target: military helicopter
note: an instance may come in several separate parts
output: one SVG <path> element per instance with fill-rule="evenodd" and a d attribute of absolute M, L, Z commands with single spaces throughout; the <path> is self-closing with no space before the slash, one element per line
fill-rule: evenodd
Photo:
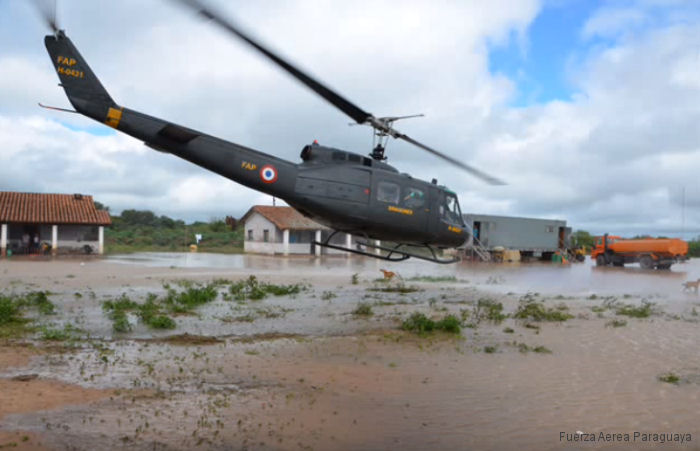
<path fill-rule="evenodd" d="M 63 88 L 75 111 L 54 107 L 50 108 L 78 113 L 105 124 L 140 140 L 153 149 L 175 155 L 250 188 L 282 199 L 304 215 L 334 230 L 329 237 L 316 245 L 391 261 L 401 261 L 413 257 L 437 263 L 454 263 L 458 258 L 441 258 L 435 250 L 462 246 L 469 237 L 456 194 L 433 180 L 429 183 L 400 172 L 386 162 L 385 149 L 389 137 L 404 140 L 492 184 L 502 184 L 499 180 L 415 140 L 393 128 L 394 122 L 405 117 L 375 117 L 313 78 L 264 46 L 231 22 L 207 6 L 195 0 L 179 0 L 203 16 L 248 44 L 360 124 L 370 125 L 374 129 L 375 145 L 368 156 L 314 143 L 304 146 L 301 152 L 302 162 L 298 164 L 121 106 L 114 101 L 63 30 L 57 27 L 55 19 L 46 18 L 54 33 L 45 37 L 45 44 Z M 331 244 L 331 237 L 340 232 L 364 237 L 355 249 Z M 389 241 L 396 244 L 382 245 L 373 240 Z"/>

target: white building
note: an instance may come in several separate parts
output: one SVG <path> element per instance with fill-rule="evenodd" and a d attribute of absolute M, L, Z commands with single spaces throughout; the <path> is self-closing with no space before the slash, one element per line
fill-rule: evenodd
<path fill-rule="evenodd" d="M 78 194 L 44 194 L 34 193 L 0 192 L 0 253 L 4 258 L 10 250 L 12 254 L 67 253 L 95 253 L 102 254 L 104 249 L 104 227 L 112 224 L 108 211 L 97 210 L 91 196 Z"/>
<path fill-rule="evenodd" d="M 329 236 L 332 230 L 304 216 L 291 207 L 283 206 L 262 206 L 258 205 L 252 207 L 243 217 L 241 221 L 244 225 L 244 251 L 248 253 L 275 254 L 289 255 L 294 254 L 313 254 L 317 255 L 343 253 L 340 251 L 316 246 L 311 242 L 316 241 L 322 242 Z M 333 244 L 350 248 L 356 243 L 350 234 L 337 233 L 330 242 Z"/>

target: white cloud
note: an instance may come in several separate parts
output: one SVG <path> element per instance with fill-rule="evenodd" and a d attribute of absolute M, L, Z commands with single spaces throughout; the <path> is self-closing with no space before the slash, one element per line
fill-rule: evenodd
<path fill-rule="evenodd" d="M 446 1 L 437 6 L 421 1 L 348 3 L 329 1 L 307 2 L 221 3 L 229 13 L 266 42 L 365 109 L 378 115 L 426 113 L 427 117 L 400 123 L 401 131 L 510 182 L 507 187 L 491 187 L 455 171 L 442 162 L 406 144 L 392 142 L 389 147 L 390 162 L 424 180 L 435 177 L 460 193 L 463 211 L 555 217 L 595 232 L 666 232 L 680 229 L 681 187 L 686 187 L 686 228 L 700 234 L 700 214 L 689 206 L 700 206 L 700 190 L 695 168 L 700 166 L 700 24 L 690 2 L 630 2 L 596 11 L 580 32 L 585 43 L 604 37 L 605 44 L 575 51 L 570 70 L 576 91 L 571 100 L 519 108 L 508 107 L 515 81 L 488 72 L 488 47 L 517 35 L 522 42 L 540 6 L 538 2 Z M 347 118 L 252 51 L 171 2 L 134 2 L 60 2 L 62 25 L 116 100 L 121 104 L 295 161 L 302 146 L 316 138 L 322 143 L 362 153 L 369 151 L 370 129 L 346 126 Z M 14 70 L 0 81 L 1 189 L 89 193 L 116 210 L 139 207 L 192 220 L 243 214 L 251 204 L 270 199 L 174 157 L 158 153 L 123 135 L 98 136 L 70 129 L 100 126 L 76 116 L 36 111 L 36 101 L 65 105 L 34 18 L 15 2 L 1 4 L 17 17 L 13 27 L 0 27 L 0 61 Z M 664 21 L 647 20 L 661 8 Z"/>

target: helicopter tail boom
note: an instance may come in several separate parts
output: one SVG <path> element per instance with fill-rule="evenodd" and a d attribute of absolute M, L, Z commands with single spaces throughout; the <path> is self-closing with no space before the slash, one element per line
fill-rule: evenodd
<path fill-rule="evenodd" d="M 45 43 L 60 80 L 69 100 L 77 112 L 140 140 L 153 149 L 172 154 L 212 171 L 250 188 L 282 198 L 293 191 L 298 169 L 296 164 L 213 136 L 120 106 L 112 99 L 71 41 L 61 29 L 54 34 L 46 36 Z"/>
<path fill-rule="evenodd" d="M 117 106 L 95 75 L 75 46 L 62 30 L 58 30 L 56 33 L 45 37 L 45 45 L 50 55 L 58 76 L 69 100 L 77 111 L 94 119 L 106 118 L 110 107 Z"/>

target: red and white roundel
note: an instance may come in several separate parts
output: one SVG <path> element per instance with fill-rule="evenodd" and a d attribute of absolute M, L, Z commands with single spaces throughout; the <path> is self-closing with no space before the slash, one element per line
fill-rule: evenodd
<path fill-rule="evenodd" d="M 271 165 L 266 165 L 261 168 L 260 173 L 261 180 L 265 183 L 273 183 L 277 181 L 278 175 L 277 171 L 275 167 Z"/>

